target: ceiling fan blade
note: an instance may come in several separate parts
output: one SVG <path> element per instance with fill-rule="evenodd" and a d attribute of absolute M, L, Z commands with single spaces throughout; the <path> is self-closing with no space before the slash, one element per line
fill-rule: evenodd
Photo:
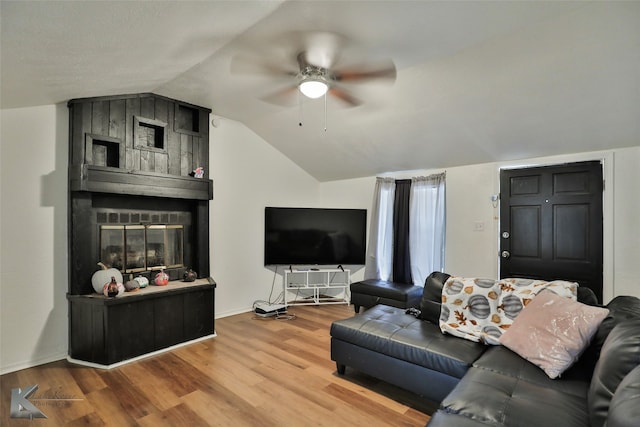
<path fill-rule="evenodd" d="M 355 107 L 361 105 L 362 101 L 349 93 L 343 89 L 335 87 L 331 87 L 328 92 L 330 95 L 339 99 L 351 107 Z"/>
<path fill-rule="evenodd" d="M 353 82 L 377 79 L 392 82 L 396 80 L 396 68 L 393 62 L 389 60 L 375 65 L 354 66 L 347 69 L 339 70 L 334 71 L 334 77 L 336 81 L 345 82 Z"/>
<path fill-rule="evenodd" d="M 298 100 L 298 87 L 294 85 L 274 92 L 269 94 L 265 96 L 260 97 L 261 100 L 268 103 L 281 106 L 292 106 L 297 104 Z"/>
<path fill-rule="evenodd" d="M 259 59 L 243 55 L 236 55 L 231 59 L 230 70 L 231 72 L 237 74 L 246 74 L 272 76 L 291 77 L 298 75 L 298 70 L 292 67 L 290 68 L 284 66 L 280 63 L 271 62 L 263 59 Z"/>

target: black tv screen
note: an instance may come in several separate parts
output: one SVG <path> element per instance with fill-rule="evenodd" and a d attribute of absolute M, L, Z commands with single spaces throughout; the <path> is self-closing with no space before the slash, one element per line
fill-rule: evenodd
<path fill-rule="evenodd" d="M 265 231 L 264 264 L 269 265 L 363 265 L 365 261 L 366 229 L 366 209 L 295 208 L 281 207 L 265 207 Z"/>

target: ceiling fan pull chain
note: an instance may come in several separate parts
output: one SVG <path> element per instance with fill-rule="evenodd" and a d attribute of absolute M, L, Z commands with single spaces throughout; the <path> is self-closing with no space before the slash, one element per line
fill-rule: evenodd
<path fill-rule="evenodd" d="M 303 124 L 303 111 L 302 100 L 300 92 L 298 90 L 298 98 L 299 116 L 299 126 L 301 127 Z"/>
<path fill-rule="evenodd" d="M 326 133 L 327 129 L 327 92 L 325 92 L 324 97 L 324 130 Z"/>

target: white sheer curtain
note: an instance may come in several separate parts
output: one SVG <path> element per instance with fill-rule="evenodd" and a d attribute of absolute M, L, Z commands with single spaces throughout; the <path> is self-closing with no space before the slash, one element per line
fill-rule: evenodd
<path fill-rule="evenodd" d="M 393 244 L 393 215 L 395 191 L 395 179 L 378 177 L 376 180 L 370 225 L 369 236 L 369 241 L 366 260 L 364 278 L 371 279 L 392 280 Z"/>
<path fill-rule="evenodd" d="M 411 272 L 414 285 L 423 285 L 427 276 L 434 271 L 444 271 L 446 217 L 445 206 L 445 173 L 423 177 L 412 178 L 410 194 L 409 232 L 409 242 L 411 261 Z"/>

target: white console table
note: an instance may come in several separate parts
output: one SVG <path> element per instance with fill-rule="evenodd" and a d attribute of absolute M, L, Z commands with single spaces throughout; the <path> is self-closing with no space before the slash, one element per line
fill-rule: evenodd
<path fill-rule="evenodd" d="M 283 282 L 284 302 L 285 306 L 315 304 L 313 305 L 332 304 L 349 304 L 350 269 L 305 269 L 303 270 L 285 270 L 283 278 Z"/>

